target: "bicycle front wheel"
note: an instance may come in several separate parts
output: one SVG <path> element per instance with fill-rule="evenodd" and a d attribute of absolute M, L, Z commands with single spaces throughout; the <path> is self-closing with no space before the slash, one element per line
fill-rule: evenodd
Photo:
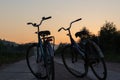
<path fill-rule="evenodd" d="M 90 42 L 88 45 L 87 52 L 88 50 L 88 57 L 90 66 L 92 70 L 96 77 L 100 80 L 106 80 L 107 75 L 107 71 L 106 64 L 105 63 L 103 54 L 101 50 L 97 44 L 91 41 Z"/>
<path fill-rule="evenodd" d="M 27 51 L 26 58 L 27 63 L 28 67 L 33 75 L 37 78 L 39 78 L 43 79 L 47 77 L 45 65 L 44 60 L 41 54 L 41 48 L 36 45 L 38 44 L 34 44 L 30 46 Z"/>
<path fill-rule="evenodd" d="M 63 48 L 62 55 L 62 59 L 65 66 L 68 71 L 73 75 L 77 77 L 83 77 L 87 74 L 88 70 L 88 66 L 86 64 L 84 59 L 82 59 L 81 55 L 75 52 L 73 48 L 70 47 L 72 46 L 65 46 L 67 47 Z"/>
<path fill-rule="evenodd" d="M 46 70 L 47 76 L 47 80 L 54 80 L 55 75 L 54 68 L 54 57 L 53 59 L 54 55 L 53 57 L 54 52 L 50 44 L 46 44 L 45 47 L 45 60 Z"/>

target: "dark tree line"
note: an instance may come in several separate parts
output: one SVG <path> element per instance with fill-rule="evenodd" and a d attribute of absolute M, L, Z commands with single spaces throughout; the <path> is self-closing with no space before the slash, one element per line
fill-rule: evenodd
<path fill-rule="evenodd" d="M 0 38 L 0 66 L 6 64 L 12 63 L 18 61 L 22 59 L 25 59 L 26 51 L 26 50 L 30 44 L 15 44 L 17 45 L 11 44 L 5 44 L 6 42 L 5 40 L 1 40 Z M 12 43 L 10 41 L 6 41 L 9 43 Z"/>
<path fill-rule="evenodd" d="M 120 31 L 117 30 L 116 25 L 112 22 L 106 22 L 103 26 L 103 28 L 102 26 L 100 32 L 99 30 L 99 35 L 100 43 L 102 46 L 105 52 L 113 53 L 116 54 L 120 54 Z"/>
<path fill-rule="evenodd" d="M 106 21 L 105 23 L 101 28 L 98 35 L 97 36 L 93 34 L 92 35 L 86 27 L 84 27 L 81 31 L 80 29 L 80 33 L 82 31 L 86 31 L 88 33 L 88 37 L 89 37 L 93 40 L 100 46 L 104 53 L 108 54 L 109 53 L 116 54 L 120 54 L 120 31 L 117 30 L 116 25 L 112 22 L 108 22 Z"/>

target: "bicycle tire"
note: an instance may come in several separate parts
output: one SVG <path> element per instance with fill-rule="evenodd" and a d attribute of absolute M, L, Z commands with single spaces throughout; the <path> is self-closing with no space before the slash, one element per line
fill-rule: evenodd
<path fill-rule="evenodd" d="M 47 79 L 50 80 L 54 80 L 55 75 L 54 66 L 54 59 L 52 55 L 54 52 L 50 44 L 46 44 L 44 48 L 45 48 L 45 57 L 46 55 L 45 59 L 46 67 Z"/>
<path fill-rule="evenodd" d="M 104 61 L 104 57 L 102 52 L 99 46 L 95 42 L 92 41 L 89 42 L 88 46 L 89 48 L 87 48 L 87 51 L 89 51 L 89 55 L 88 54 L 89 62 L 90 62 L 90 67 L 91 67 L 91 69 L 97 78 L 100 80 L 106 80 L 107 77 L 107 67 L 106 67 L 105 61 Z M 100 68 L 99 67 L 100 67 Z M 99 70 L 100 69 L 100 70 Z"/>
<path fill-rule="evenodd" d="M 88 66 L 86 65 L 85 60 L 82 59 L 81 61 L 81 56 L 77 53 L 74 52 L 73 48 L 70 47 L 72 46 L 67 45 L 69 46 L 65 46 L 63 49 L 62 53 L 62 57 L 63 63 L 68 71 L 73 75 L 77 77 L 83 77 L 87 74 L 88 70 Z M 84 63 L 81 65 L 79 64 Z"/>
<path fill-rule="evenodd" d="M 47 77 L 46 72 L 45 66 L 44 65 L 44 61 L 41 55 L 40 54 L 41 59 L 39 63 L 37 62 L 36 61 L 36 53 L 38 53 L 34 51 L 39 51 L 37 49 L 39 49 L 40 52 L 40 48 L 38 48 L 38 45 L 39 44 L 31 44 L 33 45 L 29 46 L 28 50 L 27 48 L 26 60 L 28 67 L 31 72 L 36 78 L 41 79 L 45 79 Z M 42 71 L 40 71 L 41 68 Z M 37 54 L 37 56 L 38 56 L 38 55 Z M 34 58 L 35 58 L 35 59 L 34 60 Z M 38 68 L 40 69 L 37 69 Z M 39 71 L 38 72 L 38 70 L 39 70 Z"/>

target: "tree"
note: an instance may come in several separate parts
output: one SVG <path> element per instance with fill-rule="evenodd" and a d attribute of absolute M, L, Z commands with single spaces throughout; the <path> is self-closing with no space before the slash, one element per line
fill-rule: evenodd
<path fill-rule="evenodd" d="M 101 27 L 101 29 L 99 33 L 100 43 L 103 47 L 105 51 L 106 50 L 111 50 L 112 48 L 112 51 L 114 46 L 115 48 L 116 44 L 113 42 L 115 42 L 115 38 L 117 31 L 116 26 L 113 22 L 109 22 L 105 21 L 107 22 L 102 26 L 104 27 Z"/>
<path fill-rule="evenodd" d="M 100 36 L 105 38 L 105 37 L 109 38 L 113 36 L 116 32 L 116 26 L 113 22 L 109 22 L 105 21 L 107 22 L 102 26 L 104 27 L 101 27 L 100 34 Z"/>
<path fill-rule="evenodd" d="M 113 41 L 114 39 L 114 47 L 116 52 L 119 53 L 120 53 L 120 31 L 117 31 L 115 35 L 114 36 Z"/>

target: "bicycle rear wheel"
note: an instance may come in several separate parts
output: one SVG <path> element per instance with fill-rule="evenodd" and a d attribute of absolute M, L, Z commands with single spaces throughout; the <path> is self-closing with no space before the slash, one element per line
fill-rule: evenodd
<path fill-rule="evenodd" d="M 41 50 L 40 47 L 37 46 L 37 44 L 34 44 L 30 46 L 27 51 L 26 58 L 27 63 L 28 67 L 33 75 L 37 78 L 39 78 L 43 79 L 47 77 L 46 72 L 45 64 L 43 58 L 41 54 Z"/>
<path fill-rule="evenodd" d="M 73 75 L 77 77 L 83 77 L 87 74 L 88 70 L 88 66 L 86 65 L 85 60 L 82 59 L 80 54 L 76 53 L 73 48 L 70 47 L 72 46 L 65 46 L 67 47 L 63 48 L 62 55 L 62 59 L 65 66 L 68 71 Z"/>
<path fill-rule="evenodd" d="M 105 63 L 103 54 L 101 50 L 97 44 L 91 41 L 90 42 L 87 47 L 89 47 L 87 49 L 88 53 L 88 57 L 90 66 L 92 70 L 96 77 L 100 80 L 106 80 L 107 75 L 107 71 L 106 64 Z"/>

